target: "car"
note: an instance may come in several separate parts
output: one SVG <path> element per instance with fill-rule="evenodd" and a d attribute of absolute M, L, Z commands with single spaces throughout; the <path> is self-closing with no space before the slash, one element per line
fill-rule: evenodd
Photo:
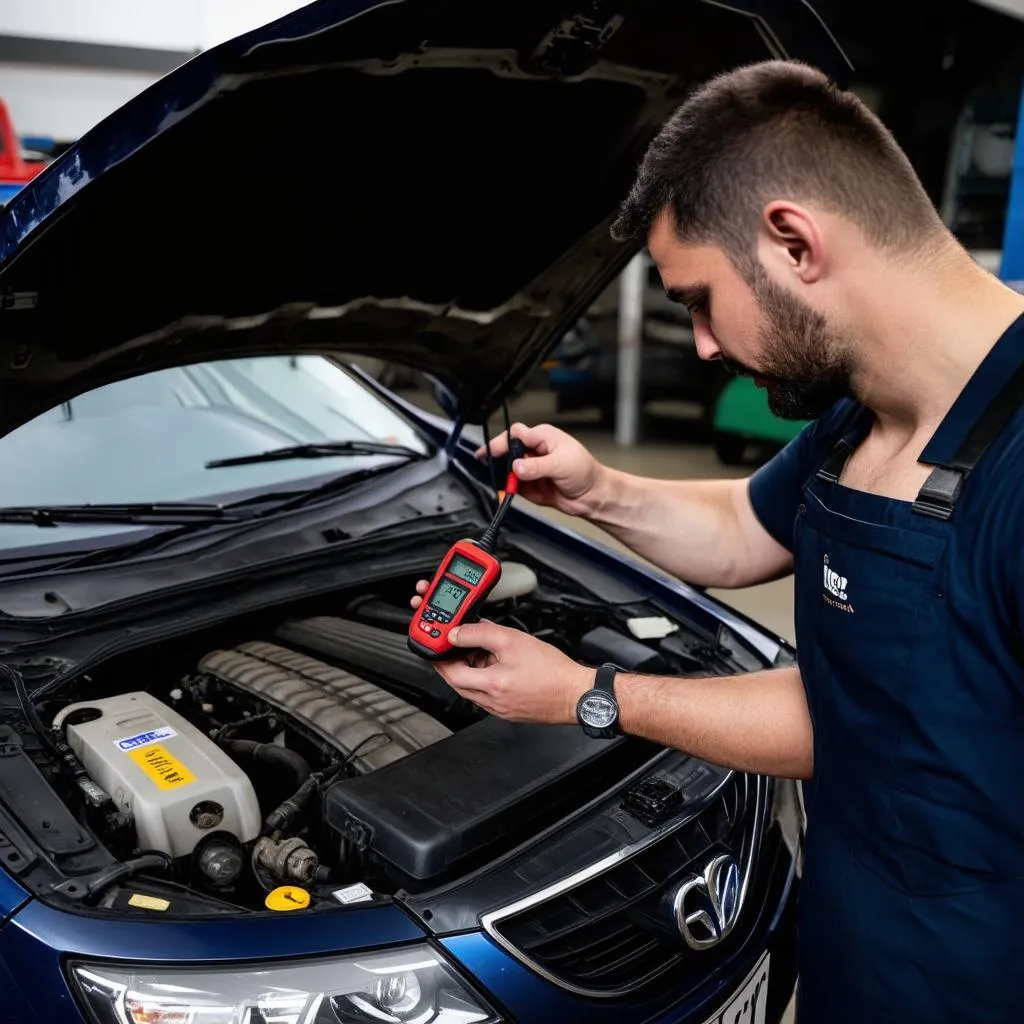
<path fill-rule="evenodd" d="M 747 376 L 737 376 L 730 380 L 718 396 L 713 412 L 714 448 L 719 459 L 724 465 L 737 466 L 745 463 L 752 448 L 758 452 L 757 460 L 762 462 L 794 439 L 807 424 L 807 420 L 784 419 L 773 414 L 769 408 L 766 391 Z"/>
<path fill-rule="evenodd" d="M 795 784 L 727 769 L 633 737 L 591 740 L 579 729 L 503 722 L 456 695 L 407 644 L 412 588 L 459 538 L 479 536 L 496 509 L 502 469 L 474 457 L 482 425 L 632 256 L 606 230 L 638 157 L 688 83 L 769 52 L 788 52 L 844 75 L 844 55 L 804 2 L 589 5 L 583 14 L 549 0 L 502 5 L 319 1 L 193 58 L 85 134 L 16 195 L 0 216 L 0 809 L 0 1021 L 11 1022 L 314 1024 L 517 1021 L 775 1024 L 794 990 L 793 936 L 802 840 Z M 682 675 L 739 673 L 795 663 L 791 646 L 718 600 L 561 526 L 515 500 L 495 548 L 505 568 L 485 613 L 590 663 Z M 327 120 L 345 140 L 342 159 L 276 164 L 253 158 L 252 140 L 272 122 L 302 136 Z M 364 358 L 425 370 L 447 398 L 429 415 L 356 366 Z M 218 153 L 195 174 L 195 154 Z"/>

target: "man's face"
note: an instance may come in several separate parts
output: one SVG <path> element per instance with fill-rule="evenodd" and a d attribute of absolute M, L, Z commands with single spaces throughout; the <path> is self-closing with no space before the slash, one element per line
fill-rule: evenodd
<path fill-rule="evenodd" d="M 784 419 L 807 419 L 819 416 L 839 399 L 850 395 L 850 369 L 842 338 L 819 313 L 786 288 L 772 280 L 758 262 L 752 285 L 747 283 L 719 247 L 683 244 L 678 238 L 668 216 L 663 214 L 655 223 L 649 239 L 649 250 L 657 265 L 668 296 L 690 309 L 698 353 L 704 359 L 720 359 L 731 373 L 750 377 L 767 391 L 769 410 Z"/>

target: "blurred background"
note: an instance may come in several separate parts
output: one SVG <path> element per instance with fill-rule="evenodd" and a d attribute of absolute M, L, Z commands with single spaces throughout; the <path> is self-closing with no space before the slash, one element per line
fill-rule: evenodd
<path fill-rule="evenodd" d="M 908 154 L 945 221 L 980 263 L 1016 287 L 1024 287 L 1024 138 L 1021 101 L 1024 64 L 1024 0 L 815 0 L 814 5 L 846 48 L 857 70 L 856 91 L 886 122 Z M 697 358 L 686 310 L 667 302 L 647 256 L 641 253 L 533 374 L 510 403 L 511 419 L 554 422 L 578 436 L 604 461 L 640 474 L 676 478 L 747 475 L 786 443 L 803 426 L 771 417 L 760 390 Z M 200 51 L 301 7 L 293 0 L 58 0 L 5 0 L 0 6 L 0 206 L 65 148 L 134 95 Z M 316 160 L 335 129 L 326 110 L 322 138 L 293 138 L 287 124 L 268 124 L 266 133 L 252 139 L 253 161 Z M 792 592 L 789 580 L 728 595 L 726 600 L 792 639 Z M 444 411 L 446 401 L 433 382 L 416 372 L 363 360 L 363 364 L 392 387 L 429 408 Z M 218 156 L 215 151 L 196 155 L 195 174 Z M 505 425 L 500 415 L 488 425 L 495 433 Z M 905 7 L 904 17 L 893 19 L 893 7 Z M 872 34 L 875 22 L 888 28 Z"/>

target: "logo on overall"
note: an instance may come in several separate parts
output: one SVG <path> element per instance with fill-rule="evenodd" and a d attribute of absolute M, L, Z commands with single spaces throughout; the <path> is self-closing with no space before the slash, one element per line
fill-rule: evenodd
<path fill-rule="evenodd" d="M 848 598 L 846 591 L 848 583 L 847 577 L 838 574 L 830 568 L 829 557 L 826 553 L 824 557 L 823 573 L 825 590 L 832 595 L 842 601 L 846 601 Z"/>
<path fill-rule="evenodd" d="M 823 561 L 823 584 L 824 590 L 823 599 L 826 603 L 840 611 L 853 612 L 853 606 L 849 604 L 848 589 L 848 578 L 831 569 L 829 555 L 825 553 Z"/>

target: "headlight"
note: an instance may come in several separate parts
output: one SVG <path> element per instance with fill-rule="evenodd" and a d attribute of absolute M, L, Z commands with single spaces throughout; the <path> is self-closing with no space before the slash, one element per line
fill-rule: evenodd
<path fill-rule="evenodd" d="M 343 958 L 242 968 L 170 969 L 72 962 L 69 968 L 80 995 L 97 1024 L 483 1024 L 497 1020 L 428 946 L 419 946 Z"/>

